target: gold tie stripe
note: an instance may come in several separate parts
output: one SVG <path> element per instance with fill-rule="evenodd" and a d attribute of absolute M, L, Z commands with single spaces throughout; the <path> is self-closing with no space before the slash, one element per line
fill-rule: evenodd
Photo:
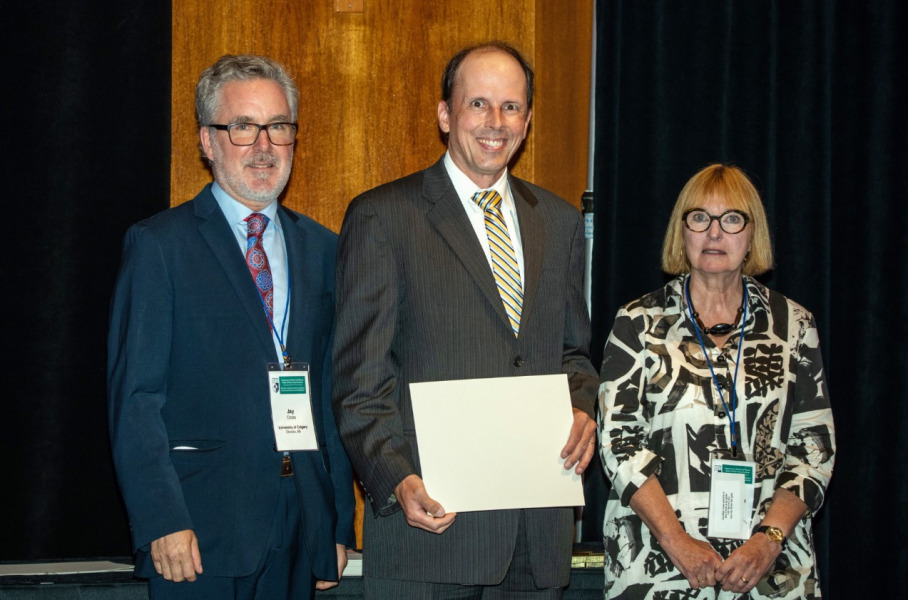
<path fill-rule="evenodd" d="M 484 220 L 491 253 L 494 277 L 507 315 L 515 335 L 519 332 L 523 295 L 520 273 L 513 246 L 501 213 L 502 198 L 496 190 L 480 190 L 471 198 L 484 212 Z"/>

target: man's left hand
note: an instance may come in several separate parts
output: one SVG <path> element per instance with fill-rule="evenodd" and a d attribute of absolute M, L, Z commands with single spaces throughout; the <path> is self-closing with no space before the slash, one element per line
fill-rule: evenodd
<path fill-rule="evenodd" d="M 337 586 L 338 585 L 348 561 L 346 547 L 342 544 L 336 544 L 337 559 L 338 567 L 338 581 L 333 581 L 317 580 L 315 586 L 317 590 L 323 591 Z"/>
<path fill-rule="evenodd" d="M 564 468 L 569 470 L 576 465 L 575 473 L 582 474 L 591 460 L 596 450 L 596 423 L 584 412 L 574 407 L 573 412 L 574 419 L 567 443 L 561 452 L 561 458 L 565 459 Z"/>

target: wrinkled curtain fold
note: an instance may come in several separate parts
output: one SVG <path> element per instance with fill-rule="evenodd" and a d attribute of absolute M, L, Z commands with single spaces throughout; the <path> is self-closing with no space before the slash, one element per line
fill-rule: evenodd
<path fill-rule="evenodd" d="M 0 500 L 0 559 L 21 561 L 130 555 L 129 528 L 114 476 L 107 433 L 105 368 L 108 307 L 120 259 L 124 231 L 130 224 L 168 207 L 170 150 L 170 4 L 148 0 L 71 2 L 53 1 L 4 4 L 5 39 L 12 51 L 5 75 L 6 127 L 6 249 L 3 260 L 3 367 L 0 430 L 3 490 Z"/>

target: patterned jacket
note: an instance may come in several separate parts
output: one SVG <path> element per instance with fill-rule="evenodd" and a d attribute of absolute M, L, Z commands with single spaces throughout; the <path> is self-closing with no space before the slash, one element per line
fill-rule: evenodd
<path fill-rule="evenodd" d="M 687 583 L 628 504 L 648 476 L 655 472 L 684 529 L 693 537 L 706 540 L 711 453 L 730 448 L 730 421 L 716 387 L 684 297 L 686 274 L 620 309 L 604 352 L 599 393 L 599 429 L 602 463 L 613 486 L 606 507 L 604 530 L 606 553 L 606 597 L 611 598 L 661 597 L 660 590 L 687 589 Z M 734 411 L 740 450 L 758 464 L 752 528 L 758 527 L 777 488 L 785 488 L 803 500 L 810 510 L 796 527 L 768 575 L 751 591 L 751 597 L 808 598 L 819 597 L 810 519 L 821 506 L 833 468 L 835 451 L 833 420 L 825 382 L 815 321 L 805 308 L 751 279 L 745 278 L 749 295 L 742 353 L 735 387 L 738 405 Z M 729 411 L 733 408 L 731 393 L 742 330 L 738 328 L 720 348 L 705 335 L 702 339 Z M 721 555 L 726 556 L 743 541 L 708 539 Z M 705 589 L 699 597 L 724 597 Z"/>

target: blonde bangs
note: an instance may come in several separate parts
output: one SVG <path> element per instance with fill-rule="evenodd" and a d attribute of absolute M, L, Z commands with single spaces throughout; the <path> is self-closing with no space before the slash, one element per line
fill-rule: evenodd
<path fill-rule="evenodd" d="M 751 242 L 751 255 L 743 270 L 746 275 L 758 275 L 772 268 L 773 262 L 772 251 L 765 211 L 758 192 L 744 172 L 738 167 L 712 163 L 690 178 L 681 191 L 672 212 L 662 249 L 662 268 L 667 274 L 676 275 L 689 271 L 689 263 L 684 252 L 681 216 L 690 209 L 701 208 L 713 198 L 720 198 L 729 209 L 740 210 L 748 215 L 753 228 Z"/>

